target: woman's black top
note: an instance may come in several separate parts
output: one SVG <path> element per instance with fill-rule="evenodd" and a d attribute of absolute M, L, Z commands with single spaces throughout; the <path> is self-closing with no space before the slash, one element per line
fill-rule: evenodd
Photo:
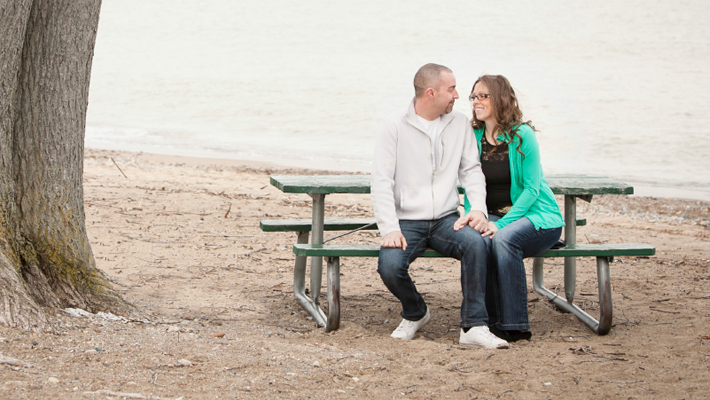
<path fill-rule="evenodd" d="M 483 134 L 481 141 L 481 159 L 482 171 L 485 176 L 487 191 L 487 196 L 486 201 L 489 214 L 503 216 L 512 204 L 510 196 L 511 179 L 508 147 L 508 143 L 501 143 L 496 146 L 489 143 Z"/>

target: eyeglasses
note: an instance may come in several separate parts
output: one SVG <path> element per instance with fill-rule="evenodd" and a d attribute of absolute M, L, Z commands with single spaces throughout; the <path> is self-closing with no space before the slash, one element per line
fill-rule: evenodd
<path fill-rule="evenodd" d="M 476 94 L 472 94 L 469 96 L 469 100 L 472 101 L 476 100 L 477 98 L 479 101 L 483 101 L 485 99 L 490 98 L 490 94 L 482 94 L 474 95 Z"/>

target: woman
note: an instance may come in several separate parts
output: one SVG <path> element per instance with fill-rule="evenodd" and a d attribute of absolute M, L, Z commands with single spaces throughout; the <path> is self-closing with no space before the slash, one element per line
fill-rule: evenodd
<path fill-rule="evenodd" d="M 543 175 L 538 144 L 531 122 L 523 122 L 515 94 L 508 80 L 500 75 L 483 75 L 475 83 L 469 98 L 473 104 L 473 117 L 471 122 L 479 144 L 479 154 L 487 185 L 487 205 L 489 212 L 488 229 L 482 235 L 490 237 L 491 251 L 488 271 L 486 301 L 491 332 L 508 342 L 531 338 L 527 307 L 526 275 L 523 259 L 541 254 L 553 246 L 560 237 L 564 221 L 554 196 Z M 470 222 L 465 216 L 457 221 L 456 229 Z M 470 210 L 467 198 L 465 203 L 466 213 Z"/>

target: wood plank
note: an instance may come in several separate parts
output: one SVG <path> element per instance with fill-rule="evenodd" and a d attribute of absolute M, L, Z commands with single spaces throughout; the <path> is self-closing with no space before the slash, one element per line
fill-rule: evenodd
<path fill-rule="evenodd" d="M 311 231 L 312 227 L 312 219 L 285 219 L 283 220 L 274 219 L 270 220 L 260 220 L 260 229 L 265 232 L 306 231 Z M 324 220 L 324 231 L 347 231 L 361 228 L 364 230 L 377 230 L 376 224 L 363 228 L 362 227 L 376 222 L 373 218 L 335 218 Z"/>
<path fill-rule="evenodd" d="M 260 220 L 260 229 L 265 232 L 304 232 L 312 230 L 312 219 L 272 219 L 270 220 Z M 357 229 L 368 230 L 377 230 L 377 225 L 369 225 L 375 223 L 375 218 L 333 218 L 324 220 L 324 231 L 344 231 Z M 576 226 L 583 226 L 587 223 L 586 219 L 578 216 L 576 222 Z M 368 227 L 362 228 L 364 226 Z"/>
<path fill-rule="evenodd" d="M 295 255 L 300 256 L 321 256 L 326 257 L 330 256 L 349 257 L 376 257 L 379 255 L 380 245 L 363 245 L 341 244 L 295 244 L 293 248 Z M 439 252 L 429 249 L 420 257 L 446 257 Z"/>
<path fill-rule="evenodd" d="M 560 195 L 585 195 L 616 194 L 629 195 L 634 193 L 633 187 L 627 184 L 605 176 L 577 174 L 556 174 L 545 177 L 553 193 Z"/>
<path fill-rule="evenodd" d="M 621 244 L 576 244 L 568 245 L 563 248 L 549 250 L 539 257 L 569 257 L 592 256 L 650 256 L 655 255 L 655 248 L 647 244 L 631 243 L 623 243 Z"/>
<path fill-rule="evenodd" d="M 320 194 L 343 193 L 370 193 L 370 175 L 314 175 L 310 176 L 296 175 L 291 176 L 273 176 L 270 178 L 271 184 L 286 193 L 311 193 Z"/>
<path fill-rule="evenodd" d="M 549 250 L 538 257 L 570 257 L 593 256 L 651 256 L 655 254 L 655 248 L 647 244 L 629 243 L 623 243 L 621 244 L 581 244 L 569 245 L 560 249 Z M 333 244 L 295 244 L 292 251 L 298 256 L 376 257 L 379 255 L 380 245 L 372 245 Z M 420 257 L 447 257 L 434 250 L 429 249 Z"/>
<path fill-rule="evenodd" d="M 370 193 L 370 187 L 371 179 L 370 175 L 285 175 L 281 176 L 272 176 L 270 180 L 272 185 L 286 193 L 313 193 L 320 194 L 343 193 L 359 193 L 363 194 Z M 632 186 L 605 176 L 578 174 L 554 174 L 546 177 L 548 183 L 554 193 L 560 195 L 572 195 L 585 196 L 605 194 L 619 194 L 628 195 L 634 193 Z M 460 194 L 464 190 L 459 187 Z"/>

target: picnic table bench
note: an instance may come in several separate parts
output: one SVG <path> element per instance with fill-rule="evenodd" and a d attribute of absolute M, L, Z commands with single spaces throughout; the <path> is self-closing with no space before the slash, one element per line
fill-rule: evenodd
<path fill-rule="evenodd" d="M 606 335 L 611 329 L 613 316 L 609 264 L 615 256 L 650 256 L 655 254 L 655 250 L 652 246 L 645 244 L 575 244 L 556 249 L 552 249 L 535 257 L 533 264 L 533 286 L 537 292 L 545 296 L 558 307 L 577 316 L 582 322 L 599 335 Z M 585 256 L 596 257 L 600 311 L 600 317 L 598 321 L 574 304 L 568 302 L 544 287 L 543 278 L 543 259 L 547 257 L 583 257 Z M 340 270 L 340 257 L 378 257 L 380 249 L 380 245 L 297 244 L 292 248 L 296 256 L 326 257 L 327 266 L 327 292 L 328 312 L 325 329 L 328 332 L 339 328 L 340 312 L 340 284 L 339 280 Z M 432 249 L 428 249 L 419 257 L 448 257 Z"/>
<path fill-rule="evenodd" d="M 596 333 L 602 335 L 608 333 L 611 327 L 611 295 L 609 277 L 609 263 L 614 257 L 627 255 L 648 256 L 655 254 L 655 249 L 645 244 L 597 245 L 576 245 L 576 225 L 586 225 L 586 219 L 576 217 L 576 198 L 591 201 L 594 194 L 633 194 L 633 187 L 603 176 L 566 174 L 548 176 L 547 180 L 554 194 L 564 195 L 565 240 L 567 244 L 564 248 L 551 250 L 536 258 L 533 263 L 533 282 L 535 290 L 547 298 L 562 310 L 573 313 Z M 323 231 L 377 229 L 373 219 L 324 219 L 324 202 L 326 194 L 341 193 L 357 193 L 366 194 L 370 192 L 370 175 L 322 175 L 318 176 L 271 176 L 271 184 L 286 193 L 305 193 L 313 198 L 312 220 L 264 220 L 259 223 L 263 231 L 295 231 L 299 236 L 293 249 L 296 256 L 294 272 L 294 291 L 297 301 L 314 319 L 317 323 L 328 331 L 335 329 L 339 326 L 339 257 L 347 256 L 364 257 L 376 257 L 379 253 L 379 245 L 324 245 Z M 600 291 L 600 322 L 596 320 L 573 303 L 576 286 L 576 260 L 578 256 L 596 256 Z M 564 280 L 565 295 L 564 299 L 544 287 L 542 272 L 543 260 L 547 257 L 565 257 Z M 318 307 L 322 278 L 322 260 L 324 256 L 328 262 L 328 277 L 327 294 L 329 306 L 328 316 Z M 311 295 L 307 294 L 305 288 L 306 257 L 311 257 L 310 287 Z M 432 250 L 427 252 L 421 257 L 444 257 Z M 311 245 L 308 244 L 309 230 L 312 234 Z M 337 264 L 338 274 L 331 271 L 336 269 Z"/>

